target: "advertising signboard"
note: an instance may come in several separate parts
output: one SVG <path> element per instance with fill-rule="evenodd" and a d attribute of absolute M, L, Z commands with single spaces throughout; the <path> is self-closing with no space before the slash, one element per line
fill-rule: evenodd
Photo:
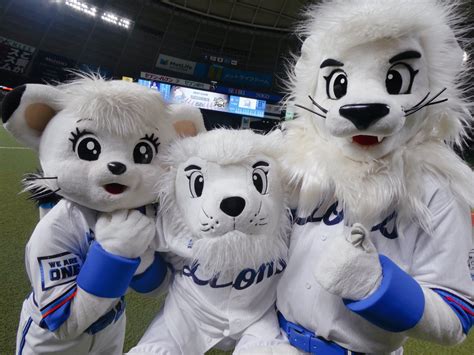
<path fill-rule="evenodd" d="M 179 86 L 145 79 L 139 79 L 137 83 L 160 92 L 165 101 L 173 103 L 179 103 L 188 104 L 202 109 L 225 112 L 257 117 L 264 117 L 266 103 L 264 100 L 235 96 L 231 96 L 224 94 Z"/>
<path fill-rule="evenodd" d="M 183 73 L 191 75 L 193 74 L 196 66 L 196 62 L 186 60 L 164 54 L 160 54 L 156 63 L 156 67 L 166 69 L 172 71 Z"/>
<path fill-rule="evenodd" d="M 265 108 L 266 102 L 262 100 L 260 100 L 244 97 L 234 96 L 230 96 L 229 107 L 228 112 L 238 114 L 249 116 L 260 117 L 264 117 L 265 112 Z"/>
<path fill-rule="evenodd" d="M 154 81 L 143 79 L 138 79 L 138 84 L 142 85 L 155 90 L 159 91 L 165 101 L 170 101 L 171 99 L 171 84 L 161 83 Z"/>
<path fill-rule="evenodd" d="M 141 72 L 140 77 L 148 80 L 162 82 L 170 84 L 191 87 L 205 90 L 209 90 L 212 86 L 209 84 L 203 83 L 189 80 L 178 78 L 162 75 L 151 73 L 145 72 Z"/>
<path fill-rule="evenodd" d="M 230 88 L 221 85 L 217 85 L 214 87 L 214 91 L 231 95 L 242 96 L 263 100 L 277 103 L 277 102 L 281 101 L 283 97 L 280 95 L 265 93 L 257 92 L 245 89 Z"/>
<path fill-rule="evenodd" d="M 178 86 L 173 86 L 171 89 L 171 101 L 174 103 L 186 103 L 199 108 L 211 110 L 216 111 L 220 111 L 227 112 L 229 99 L 228 95 L 208 91 L 204 91 L 191 88 L 187 88 Z"/>
<path fill-rule="evenodd" d="M 227 68 L 221 66 L 215 65 L 211 65 L 209 72 L 209 79 L 225 83 L 247 86 L 256 87 L 271 87 L 273 79 L 272 74 L 238 70 L 237 69 Z"/>
<path fill-rule="evenodd" d="M 76 62 L 69 58 L 61 56 L 41 50 L 39 50 L 33 62 L 30 74 L 32 77 L 50 82 L 63 82 L 68 79 L 71 74 L 66 70 L 75 68 Z"/>
<path fill-rule="evenodd" d="M 0 36 L 0 69 L 9 71 L 20 74 L 24 73 L 32 57 L 35 50 L 35 47 L 30 46 L 7 38 Z"/>

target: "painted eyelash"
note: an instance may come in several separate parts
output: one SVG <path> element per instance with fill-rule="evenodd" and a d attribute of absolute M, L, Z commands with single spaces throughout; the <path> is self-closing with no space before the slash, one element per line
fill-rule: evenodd
<path fill-rule="evenodd" d="M 160 144 L 158 135 L 155 138 L 154 133 L 150 135 L 146 134 L 141 140 L 146 140 L 153 144 L 156 153 L 158 152 L 158 148 Z"/>
<path fill-rule="evenodd" d="M 80 129 L 76 127 L 76 132 L 71 132 L 72 138 L 69 138 L 69 139 L 72 143 L 72 148 L 75 153 L 75 151 L 76 145 L 79 139 L 83 136 L 88 134 L 92 134 L 92 132 L 85 130 L 80 130 Z"/>

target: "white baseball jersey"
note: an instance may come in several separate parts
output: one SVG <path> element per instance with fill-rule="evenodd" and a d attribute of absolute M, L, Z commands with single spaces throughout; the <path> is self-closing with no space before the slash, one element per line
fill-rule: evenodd
<path fill-rule="evenodd" d="M 311 216 L 298 216 L 294 225 L 290 242 L 289 264 L 278 285 L 277 298 L 277 307 L 288 321 L 299 324 L 307 329 L 352 351 L 368 353 L 389 352 L 401 346 L 406 337 L 403 333 L 388 332 L 372 324 L 345 307 L 340 297 L 335 296 L 322 289 L 313 277 L 314 263 L 325 250 L 325 246 L 331 242 L 331 237 L 342 233 L 345 215 L 336 201 L 316 208 Z M 380 217 L 380 223 L 373 227 L 370 237 L 379 253 L 388 257 L 409 274 L 422 286 L 438 291 L 446 291 L 443 298 L 447 301 L 456 299 L 464 301 L 463 307 L 467 315 L 473 315 L 471 306 L 474 295 L 474 288 L 468 264 L 469 253 L 472 248 L 471 227 L 468 206 L 461 205 L 448 190 L 440 188 L 434 180 L 427 176 L 425 184 L 425 200 L 432 215 L 433 233 L 429 235 L 414 223 L 400 223 L 398 230 L 395 226 L 397 215 L 396 211 Z"/>
<path fill-rule="evenodd" d="M 276 290 L 277 282 L 286 266 L 286 261 L 270 262 L 263 262 L 258 269 L 248 268 L 226 275 L 207 275 L 190 259 L 174 256 L 167 255 L 175 270 L 174 278 L 170 286 L 163 310 L 154 320 L 136 347 L 131 350 L 129 354 L 147 352 L 170 354 L 203 354 L 208 350 L 216 346 L 225 350 L 232 349 L 241 337 L 248 344 L 249 339 L 253 339 L 256 344 L 275 345 L 282 342 L 275 310 Z M 167 251 L 164 238 L 160 238 L 160 251 Z"/>
<path fill-rule="evenodd" d="M 38 223 L 26 247 L 25 256 L 26 269 L 33 291 L 23 304 L 21 319 L 17 337 L 17 354 L 59 353 L 80 354 L 89 352 L 94 353 L 118 353 L 122 351 L 125 326 L 122 304 L 115 301 L 113 306 L 121 306 L 115 313 L 116 319 L 106 326 L 107 330 L 86 332 L 76 339 L 60 340 L 52 333 L 67 319 L 70 313 L 70 308 L 77 291 L 76 278 L 86 257 L 90 245 L 94 238 L 93 228 L 96 222 L 97 212 L 63 199 Z M 97 313 L 97 319 L 111 310 L 106 308 L 103 313 Z"/>

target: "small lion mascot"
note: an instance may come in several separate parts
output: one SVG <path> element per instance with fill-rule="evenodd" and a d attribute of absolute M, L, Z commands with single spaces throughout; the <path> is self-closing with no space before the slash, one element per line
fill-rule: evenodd
<path fill-rule="evenodd" d="M 38 223 L 26 247 L 26 269 L 33 291 L 24 302 L 17 337 L 17 353 L 22 354 L 53 353 L 58 354 L 121 354 L 125 332 L 124 295 L 129 286 L 140 292 L 147 293 L 157 288 L 166 277 L 167 267 L 160 257 L 149 247 L 156 234 L 153 210 L 146 213 L 144 206 L 154 202 L 153 187 L 163 173 L 157 158 L 159 147 L 177 137 L 170 111 L 158 93 L 138 85 L 121 81 L 106 81 L 98 77 L 84 76 L 69 83 L 56 86 L 29 84 L 15 89 L 5 98 L 2 108 L 2 118 L 6 129 L 19 141 L 38 152 L 43 174 L 30 178 L 28 187 L 40 195 L 56 193 L 63 198 Z"/>
<path fill-rule="evenodd" d="M 281 336 L 274 306 L 277 282 L 286 266 L 290 221 L 286 204 L 286 190 L 282 183 L 282 172 L 277 160 L 282 145 L 279 133 L 262 136 L 247 130 L 239 131 L 218 129 L 193 137 L 180 140 L 172 144 L 160 159 L 169 169 L 158 185 L 162 214 L 162 224 L 158 224 L 160 238 L 158 249 L 166 252 L 175 272 L 163 310 L 156 317 L 137 346 L 129 354 L 203 354 L 211 348 L 228 350 L 236 346 L 235 354 L 290 354 L 295 351 Z"/>
<path fill-rule="evenodd" d="M 310 7 L 300 33 L 305 39 L 290 80 L 291 102 L 298 108 L 297 119 L 286 125 L 284 167 L 298 197 L 298 209 L 291 238 L 288 266 L 279 283 L 277 297 L 280 325 L 289 342 L 301 351 L 317 354 L 374 353 L 401 353 L 403 343 L 409 336 L 450 346 L 462 342 L 472 325 L 474 289 L 467 257 L 472 247 L 470 207 L 474 205 L 473 173 L 451 148 L 462 144 L 466 137 L 471 118 L 462 90 L 469 81 L 459 43 L 461 22 L 453 2 L 400 0 L 332 0 Z"/>

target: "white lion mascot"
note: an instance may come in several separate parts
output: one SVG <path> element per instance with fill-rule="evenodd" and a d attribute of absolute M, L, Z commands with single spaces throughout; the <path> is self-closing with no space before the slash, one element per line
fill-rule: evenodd
<path fill-rule="evenodd" d="M 289 223 L 285 189 L 282 183 L 282 172 L 276 161 L 282 144 L 278 134 L 262 136 L 252 132 L 219 129 L 181 140 L 171 145 L 161 158 L 168 170 L 158 186 L 163 222 L 159 226 L 161 238 L 158 249 L 169 252 L 168 257 L 176 271 L 163 309 L 154 320 L 139 343 L 129 354 L 203 354 L 211 348 L 230 350 L 237 344 L 235 353 L 289 354 L 294 350 L 281 338 L 274 306 L 277 282 L 286 266 Z"/>
<path fill-rule="evenodd" d="M 57 86 L 30 84 L 17 88 L 7 95 L 2 106 L 2 118 L 5 128 L 22 143 L 38 152 L 43 174 L 29 179 L 29 187 L 42 196 L 54 192 L 63 198 L 37 225 L 26 247 L 26 269 L 33 291 L 23 303 L 17 338 L 17 354 L 53 353 L 58 354 L 118 354 L 122 352 L 125 329 L 124 301 L 123 296 L 129 286 L 140 292 L 147 293 L 158 287 L 166 276 L 166 265 L 149 246 L 156 233 L 153 209 L 148 205 L 148 213 L 141 207 L 154 202 L 153 187 L 163 173 L 156 157 L 160 147 L 177 136 L 169 110 L 158 93 L 135 84 L 122 81 L 108 81 L 98 78 L 85 76 L 70 83 Z"/>
<path fill-rule="evenodd" d="M 470 208 L 474 203 L 474 176 L 471 170 L 453 151 L 453 147 L 464 142 L 471 119 L 463 89 L 470 80 L 463 62 L 463 52 L 460 47 L 462 22 L 456 15 L 454 2 L 399 0 L 335 0 L 322 2 L 308 9 L 308 18 L 299 31 L 305 39 L 291 77 L 291 102 L 298 108 L 297 119 L 286 125 L 284 169 L 298 194 L 298 208 L 290 243 L 289 263 L 278 285 L 277 303 L 281 328 L 291 344 L 303 352 L 318 354 L 373 353 L 403 352 L 401 346 L 409 336 L 450 346 L 462 342 L 473 323 L 473 306 L 474 288 L 467 258 L 472 247 Z"/>

